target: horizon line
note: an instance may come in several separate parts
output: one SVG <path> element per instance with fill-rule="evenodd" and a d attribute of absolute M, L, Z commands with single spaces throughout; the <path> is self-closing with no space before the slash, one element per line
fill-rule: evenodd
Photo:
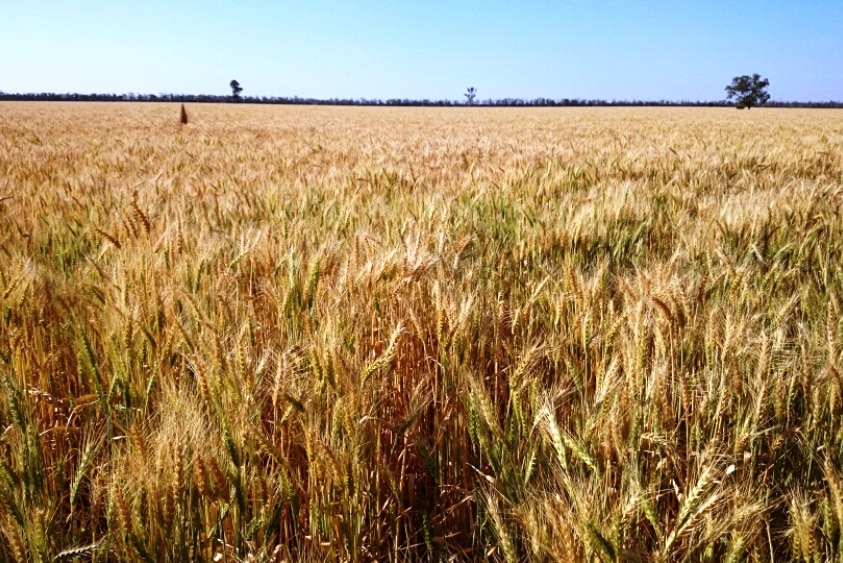
<path fill-rule="evenodd" d="M 125 101 L 129 102 L 155 101 L 225 103 L 248 103 L 288 105 L 366 105 L 373 106 L 386 105 L 425 106 L 482 106 L 486 107 L 507 106 L 630 106 L 734 106 L 738 103 L 727 99 L 705 100 L 661 100 L 586 98 L 553 98 L 542 96 L 530 98 L 489 98 L 470 102 L 456 98 L 397 98 L 333 97 L 329 98 L 293 96 L 233 96 L 229 94 L 142 93 L 128 92 L 123 93 L 39 92 L 5 92 L 0 89 L 0 101 L 103 101 L 110 102 Z M 788 100 L 771 100 L 758 107 L 803 106 L 843 106 L 843 101 L 838 100 L 810 101 Z"/>

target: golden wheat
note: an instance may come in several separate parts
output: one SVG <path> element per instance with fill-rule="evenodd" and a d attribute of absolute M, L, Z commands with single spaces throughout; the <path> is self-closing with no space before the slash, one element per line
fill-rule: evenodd
<path fill-rule="evenodd" d="M 740 114 L 715 108 L 416 109 L 193 105 L 190 111 L 168 104 L 5 103 L 0 124 L 0 255 L 0 562 L 29 559 L 406 561 L 425 560 L 832 560 L 843 554 L 840 359 L 843 235 L 843 119 L 838 111 L 770 110 Z"/>

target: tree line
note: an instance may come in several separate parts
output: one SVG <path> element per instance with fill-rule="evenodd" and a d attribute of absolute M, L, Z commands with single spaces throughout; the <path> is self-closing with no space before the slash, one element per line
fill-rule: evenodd
<path fill-rule="evenodd" d="M 561 98 L 557 99 L 541 97 L 529 99 L 517 98 L 487 99 L 476 99 L 476 90 L 472 88 L 467 92 L 466 101 L 442 99 L 400 99 L 334 98 L 243 96 L 239 83 L 232 87 L 233 95 L 185 94 L 107 94 L 55 93 L 51 92 L 33 93 L 0 93 L 0 101 L 82 101 L 113 102 L 169 102 L 192 103 L 230 103 L 308 105 L 369 106 L 447 107 L 456 106 L 515 107 L 593 107 L 616 106 L 642 107 L 647 106 L 734 107 L 743 103 L 740 95 L 735 102 L 728 100 L 709 101 L 635 100 L 616 100 Z M 836 101 L 816 102 L 765 101 L 764 105 L 768 107 L 799 108 L 843 108 L 843 102 Z"/>

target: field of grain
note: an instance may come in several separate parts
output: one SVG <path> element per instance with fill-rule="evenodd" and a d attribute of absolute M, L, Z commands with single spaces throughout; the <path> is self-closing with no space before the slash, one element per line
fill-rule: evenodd
<path fill-rule="evenodd" d="M 626 109 L 332 108 L 231 105 L 188 106 L 189 125 L 180 125 L 178 105 L 4 103 L 0 113 L 0 561 L 729 561 L 829 561 L 843 558 L 843 156 L 843 113 L 831 110 Z"/>

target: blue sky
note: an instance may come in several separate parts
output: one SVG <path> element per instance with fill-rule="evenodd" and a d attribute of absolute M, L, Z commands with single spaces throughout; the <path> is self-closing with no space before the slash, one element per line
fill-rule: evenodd
<path fill-rule="evenodd" d="M 240 81 L 246 95 L 357 98 L 460 99 L 467 86 L 476 86 L 479 98 L 578 98 L 667 100 L 720 100 L 733 75 L 759 73 L 770 80 L 770 92 L 774 100 L 822 101 L 843 99 L 843 2 L 836 0 L 703 2 L 594 0 L 501 2 L 497 1 L 314 0 L 306 1 L 183 1 L 5 0 L 0 12 L 0 92 L 61 92 L 227 94 L 231 78 Z"/>

